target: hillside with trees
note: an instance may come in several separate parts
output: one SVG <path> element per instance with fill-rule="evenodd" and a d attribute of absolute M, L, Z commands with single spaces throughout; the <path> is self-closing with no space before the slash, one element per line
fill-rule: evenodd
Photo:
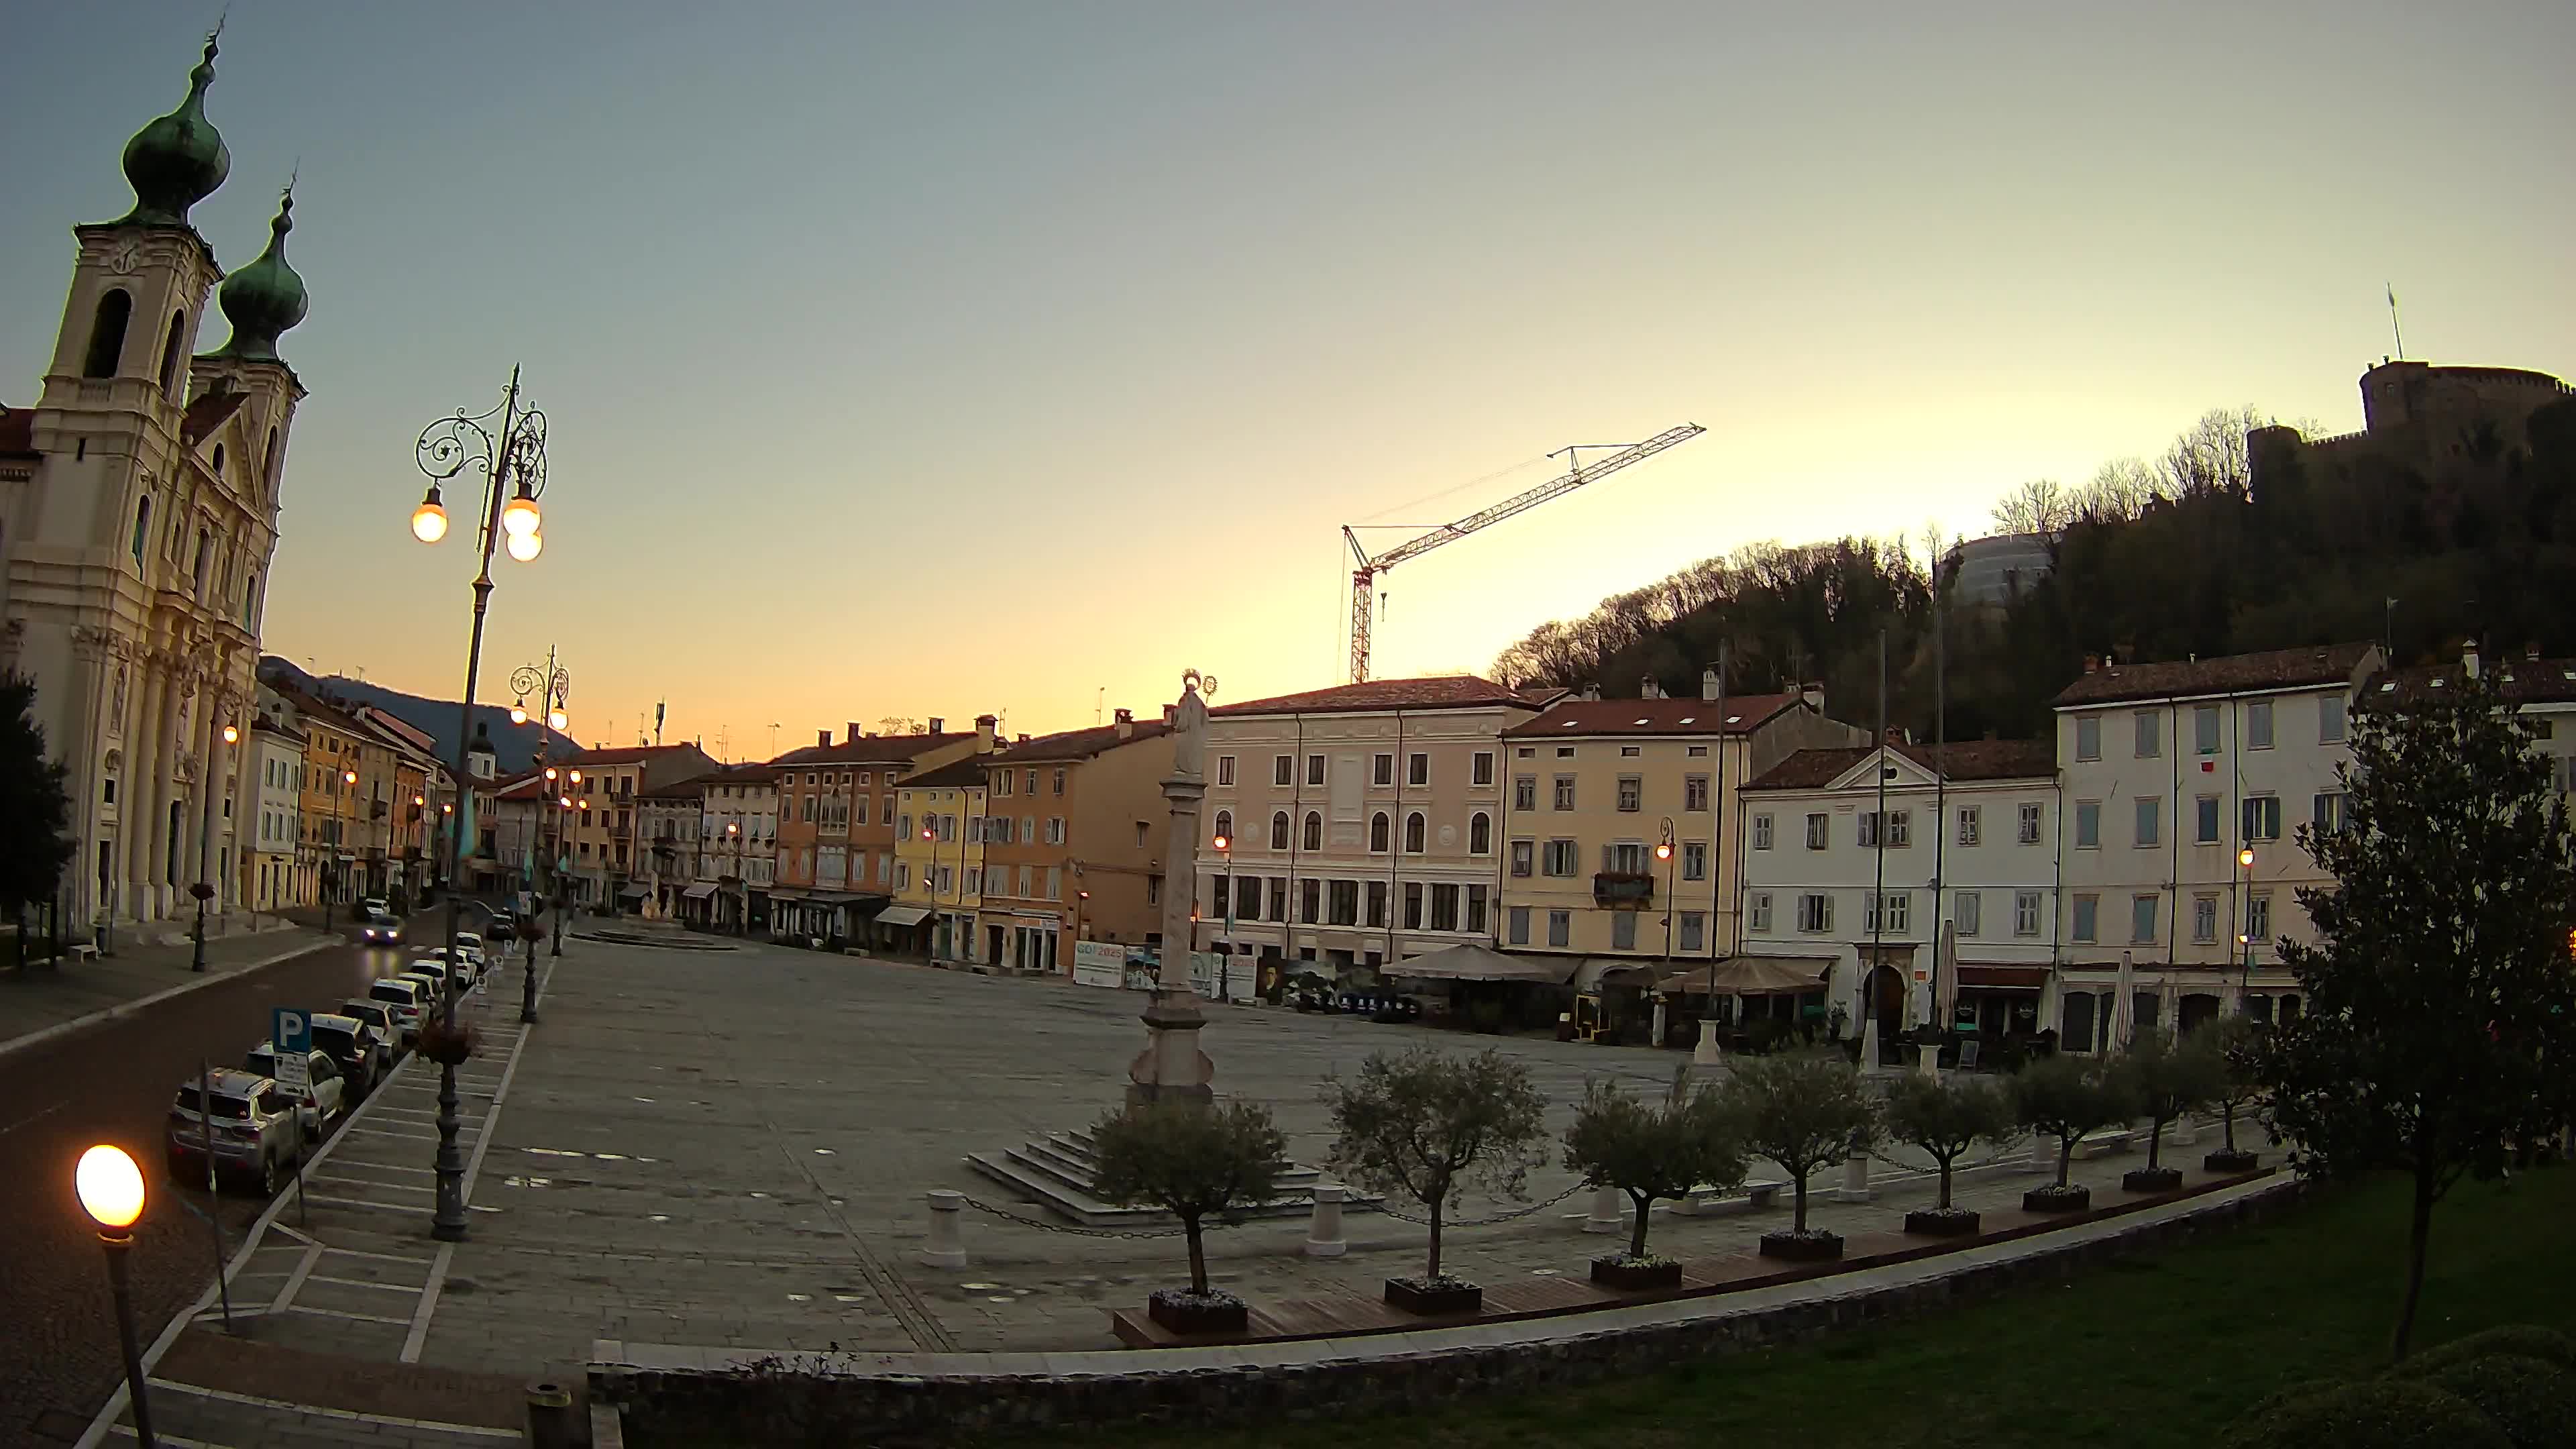
<path fill-rule="evenodd" d="M 2531 416 L 2529 449 L 2512 447 L 2488 424 L 2466 431 L 2422 468 L 2372 457 L 2319 466 L 2309 452 L 2268 470 L 2258 495 L 2246 432 L 2274 420 L 2253 408 L 2212 410 L 2156 458 L 2115 460 L 2076 487 L 2045 479 L 2021 485 L 1994 507 L 1995 532 L 2046 534 L 2054 567 L 2002 606 L 1944 607 L 1949 738 L 2034 737 L 2047 729 L 2047 703 L 2093 655 L 2158 660 L 2390 637 L 2395 662 L 2417 662 L 2473 636 L 2494 653 L 2576 646 L 2576 597 L 2557 584 L 2576 573 L 2576 398 L 2564 398 Z M 1821 681 L 1837 716 L 1865 721 L 1875 699 L 1878 631 L 1888 632 L 1889 720 L 1928 737 L 1933 727 L 1933 565 L 1956 541 L 1896 534 L 1795 545 L 1751 543 L 1604 602 L 1583 619 L 1545 623 L 1497 656 L 1494 678 L 1634 695 L 1650 675 L 1668 692 L 1696 694 L 1701 673 L 1727 645 L 1729 691 L 1753 694 Z"/>

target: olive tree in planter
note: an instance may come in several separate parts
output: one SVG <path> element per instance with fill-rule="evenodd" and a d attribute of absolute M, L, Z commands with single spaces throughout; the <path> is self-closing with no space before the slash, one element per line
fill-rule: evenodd
<path fill-rule="evenodd" d="M 1095 1190 L 1104 1200 L 1122 1205 L 1151 1204 L 1172 1213 L 1181 1222 L 1187 1246 L 1191 1284 L 1186 1292 L 1162 1288 L 1149 1296 L 1148 1313 L 1155 1322 L 1176 1333 L 1243 1332 L 1248 1326 L 1248 1310 L 1242 1298 L 1210 1288 L 1203 1239 L 1206 1218 L 1270 1200 L 1286 1167 L 1285 1140 L 1266 1106 L 1237 1102 L 1221 1108 L 1195 1103 L 1139 1103 L 1103 1116 L 1091 1129 L 1095 1156 Z"/>
<path fill-rule="evenodd" d="M 1649 1104 L 1613 1082 L 1589 1081 L 1585 1101 L 1564 1137 L 1564 1167 L 1581 1174 L 1586 1187 L 1613 1187 L 1626 1193 L 1634 1206 L 1634 1226 L 1627 1252 L 1594 1258 L 1590 1271 L 1592 1280 L 1613 1288 L 1639 1290 L 1679 1286 L 1682 1266 L 1678 1260 L 1649 1256 L 1646 1247 L 1652 1204 L 1659 1199 L 1679 1199 L 1702 1187 L 1728 1191 L 1742 1182 L 1747 1163 L 1738 1133 L 1715 1085 L 1692 1091 L 1689 1065 L 1678 1066 L 1662 1105 Z"/>
<path fill-rule="evenodd" d="M 2122 1187 L 2127 1192 L 2166 1192 L 2180 1187 L 2182 1171 L 2161 1164 L 2161 1138 L 2167 1125 L 2204 1105 L 2216 1091 L 2222 1065 L 2205 1032 L 2195 1032 L 2181 1038 L 2163 1030 L 2142 1030 L 2114 1069 L 2126 1078 L 2135 1103 L 2151 1123 L 2148 1164 L 2123 1174 Z"/>
<path fill-rule="evenodd" d="M 2057 1169 L 2054 1184 L 2025 1192 L 2023 1210 L 2034 1212 L 2080 1212 L 2089 1208 L 2089 1189 L 2068 1182 L 2074 1145 L 2087 1133 L 2128 1120 L 2136 1110 L 2126 1077 L 2102 1059 L 2060 1054 L 2036 1060 L 2014 1076 L 2012 1089 L 2017 1119 L 2026 1128 L 2058 1139 Z"/>
<path fill-rule="evenodd" d="M 2253 1019 L 2240 1014 L 2221 1018 L 2204 1028 L 2218 1063 L 2209 1105 L 2219 1113 L 2223 1136 L 2221 1148 L 2204 1156 L 2204 1169 L 2214 1173 L 2246 1173 L 2260 1164 L 2256 1153 L 2238 1148 L 2234 1130 L 2238 1114 L 2251 1108 L 2260 1098 L 2261 1085 L 2255 1071 L 2255 1058 L 2260 1049 L 2261 1029 Z"/>
<path fill-rule="evenodd" d="M 1793 1181 L 1793 1228 L 1760 1236 L 1761 1255 L 1800 1261 L 1838 1260 L 1842 1253 L 1842 1238 L 1827 1230 L 1808 1230 L 1809 1179 L 1814 1173 L 1871 1152 L 1881 1136 L 1879 1102 L 1857 1070 L 1834 1052 L 1738 1059 L 1724 1091 L 1728 1110 L 1742 1126 L 1747 1153 L 1776 1162 Z"/>
<path fill-rule="evenodd" d="M 1976 1211 L 1952 1206 L 1953 1171 L 1957 1160 L 1979 1141 L 2001 1145 L 2018 1133 L 2013 1104 L 2004 1090 L 1991 1080 L 1958 1076 L 1946 1078 L 1907 1074 L 1889 1088 L 1885 1110 L 1886 1133 L 1894 1140 L 1918 1147 L 1932 1157 L 1938 1166 L 1938 1196 L 1935 1208 L 1907 1212 L 1904 1231 L 1924 1235 L 1955 1236 L 1977 1233 L 1981 1217 Z"/>
<path fill-rule="evenodd" d="M 1427 1314 L 1469 1313 L 1481 1307 L 1481 1287 L 1444 1274 L 1441 1261 L 1444 1210 L 1455 1190 L 1466 1185 L 1518 1197 L 1529 1168 L 1544 1159 L 1544 1102 L 1526 1066 L 1492 1049 L 1453 1057 L 1425 1044 L 1396 1057 L 1376 1052 L 1363 1063 L 1355 1081 L 1329 1080 L 1326 1099 L 1337 1136 L 1327 1161 L 1348 1179 L 1370 1191 L 1409 1197 L 1423 1204 L 1429 1218 L 1429 1261 L 1422 1277 L 1386 1279 L 1384 1301 L 1408 1311 Z"/>

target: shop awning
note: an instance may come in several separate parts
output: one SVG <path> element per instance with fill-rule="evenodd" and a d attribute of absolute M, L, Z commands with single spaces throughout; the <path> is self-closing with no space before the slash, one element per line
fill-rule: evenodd
<path fill-rule="evenodd" d="M 638 899 L 649 897 L 653 892 L 650 885 L 635 884 L 625 887 L 620 893 L 620 897 L 624 899 Z"/>
<path fill-rule="evenodd" d="M 1564 984 L 1579 963 L 1579 958 L 1507 954 L 1474 944 L 1462 944 L 1379 967 L 1381 975 L 1416 979 L 1538 982 L 1553 985 Z"/>
<path fill-rule="evenodd" d="M 930 912 L 927 908 L 915 906 L 893 906 L 882 911 L 874 918 L 878 923 L 893 926 L 909 926 L 918 924 L 929 917 Z"/>
<path fill-rule="evenodd" d="M 705 899 L 713 896 L 718 886 L 712 883 L 698 883 L 687 887 L 682 894 L 685 899 Z"/>
<path fill-rule="evenodd" d="M 1760 995 L 1791 994 L 1820 989 L 1832 964 L 1829 959 L 1802 957 L 1736 956 L 1715 962 L 1713 978 L 1710 966 L 1683 969 L 1663 978 L 1656 988 L 1664 992 L 1698 994 L 1712 990 L 1718 995 Z"/>
<path fill-rule="evenodd" d="M 1962 962 L 1956 966 L 1957 984 L 1961 989 L 1989 989 L 2042 990 L 2047 980 L 2050 968 L 2043 966 L 1984 965 Z"/>

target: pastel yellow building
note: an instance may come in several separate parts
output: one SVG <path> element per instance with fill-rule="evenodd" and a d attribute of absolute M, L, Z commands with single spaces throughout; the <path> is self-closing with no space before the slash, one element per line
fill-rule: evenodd
<path fill-rule="evenodd" d="M 1584 987 L 1626 959 L 1654 966 L 1710 961 L 1736 950 L 1740 887 L 1738 791 L 1743 783 L 1800 748 L 1864 744 L 1868 732 L 1824 717 L 1821 691 L 1718 698 L 1714 674 L 1703 681 L 1702 698 L 1568 699 L 1503 730 L 1503 884 L 1499 944 L 1507 951 L 1580 958 L 1569 974 Z"/>
<path fill-rule="evenodd" d="M 973 954 L 976 917 L 982 903 L 982 877 L 985 865 L 986 770 L 983 758 L 969 756 L 900 780 L 897 789 L 897 824 L 894 902 L 878 919 L 895 930 L 894 941 L 943 961 L 970 959 Z"/>

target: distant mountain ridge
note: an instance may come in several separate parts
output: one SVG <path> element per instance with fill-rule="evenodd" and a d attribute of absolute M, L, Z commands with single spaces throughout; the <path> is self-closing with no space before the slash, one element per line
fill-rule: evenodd
<path fill-rule="evenodd" d="M 372 705 L 430 736 L 435 742 L 441 763 L 452 763 L 458 746 L 459 708 L 457 701 L 428 698 L 342 676 L 313 676 L 281 656 L 263 655 L 258 666 L 259 679 L 274 686 L 281 683 L 317 697 L 349 706 Z M 568 736 L 547 730 L 537 719 L 518 726 L 509 721 L 509 705 L 478 703 L 473 719 L 486 729 L 495 753 L 497 769 L 505 776 L 533 768 L 543 741 L 551 735 L 553 757 L 562 758 L 583 748 Z"/>

